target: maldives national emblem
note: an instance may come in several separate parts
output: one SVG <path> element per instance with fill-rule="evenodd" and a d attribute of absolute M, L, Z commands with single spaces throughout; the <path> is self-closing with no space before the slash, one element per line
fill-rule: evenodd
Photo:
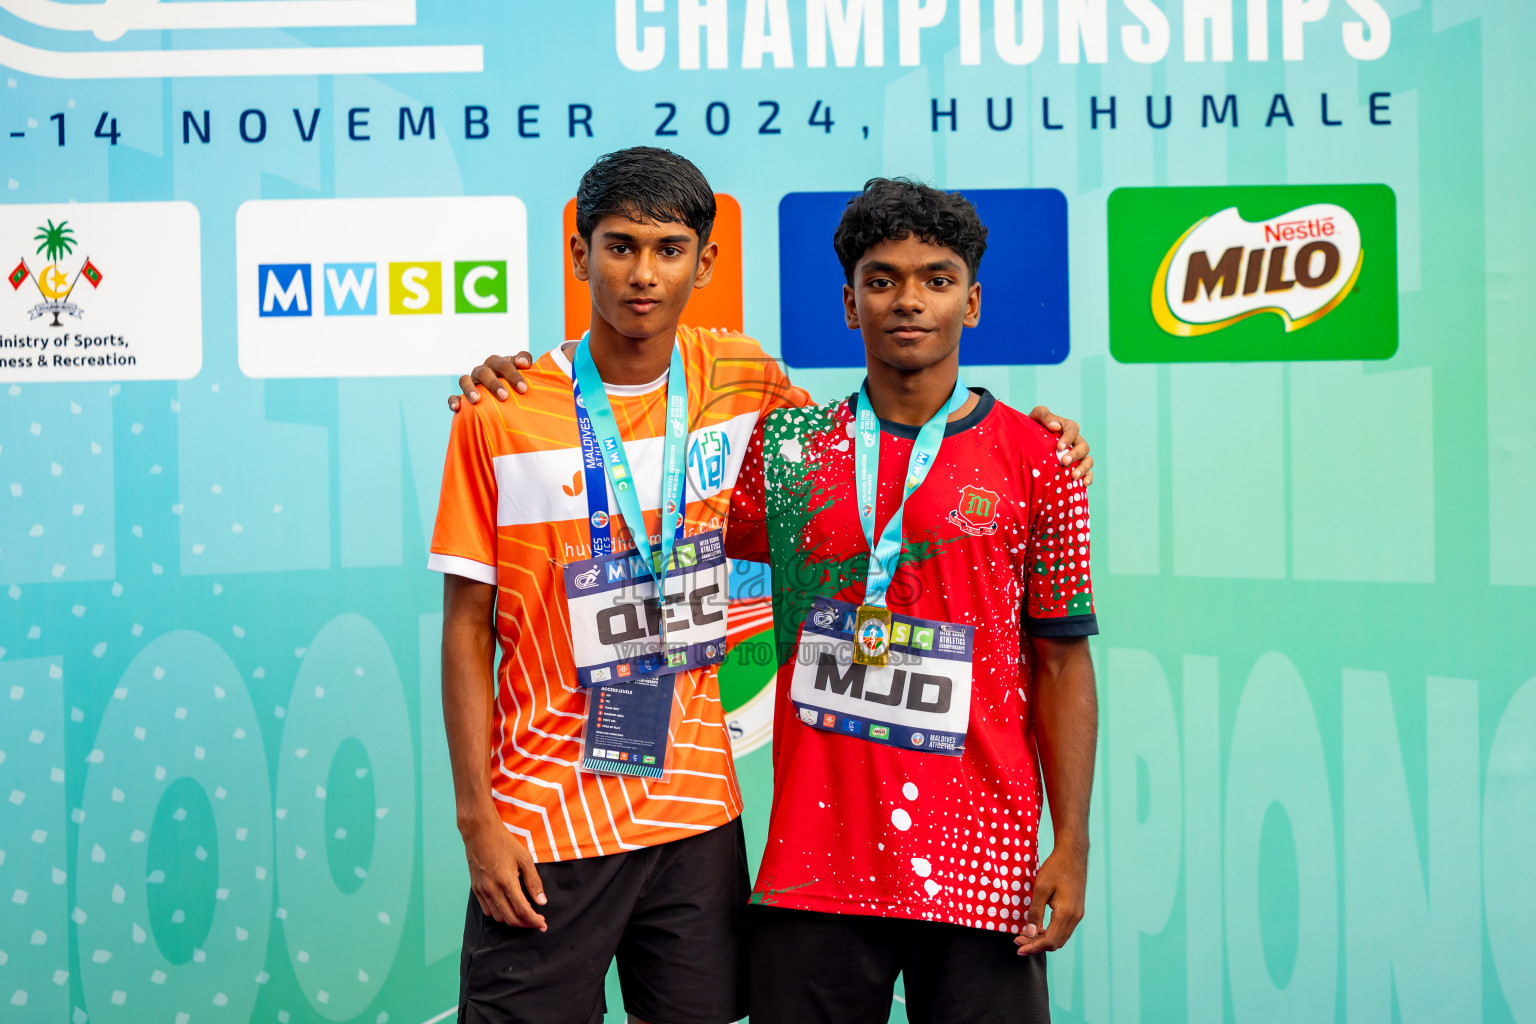
<path fill-rule="evenodd" d="M 964 532 L 973 536 L 988 536 L 994 534 L 998 527 L 996 518 L 999 494 L 975 484 L 961 487 L 958 507 L 948 512 L 948 518 Z"/>
<path fill-rule="evenodd" d="M 15 292 L 30 276 L 43 301 L 28 311 L 31 319 L 52 315 L 52 327 L 61 327 L 60 313 L 79 319 L 84 311 L 78 304 L 70 301 L 78 281 L 83 278 L 94 288 L 99 287 L 104 276 L 88 256 L 72 275 L 61 264 L 73 251 L 77 243 L 67 220 L 55 224 L 49 219 L 45 226 L 39 226 L 34 241 L 38 242 L 36 253 L 49 262 L 39 271 L 34 272 L 23 257 L 7 277 Z"/>

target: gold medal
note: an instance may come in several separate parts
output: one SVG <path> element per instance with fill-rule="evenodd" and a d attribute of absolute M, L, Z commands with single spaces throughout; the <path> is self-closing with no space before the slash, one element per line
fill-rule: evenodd
<path fill-rule="evenodd" d="M 888 608 L 866 604 L 858 607 L 855 617 L 854 638 L 854 661 L 858 664 L 883 668 L 888 664 L 891 629 L 891 614 Z"/>

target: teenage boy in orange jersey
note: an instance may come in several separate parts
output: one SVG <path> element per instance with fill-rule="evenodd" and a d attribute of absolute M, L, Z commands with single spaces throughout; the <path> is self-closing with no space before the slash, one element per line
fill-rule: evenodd
<path fill-rule="evenodd" d="M 717 668 L 724 655 L 726 584 L 722 525 L 740 455 L 706 481 L 679 470 L 690 440 L 740 454 L 761 415 L 782 404 L 807 402 L 755 342 L 678 326 L 689 294 L 708 283 L 717 247 L 710 239 L 716 200 L 694 165 L 662 149 L 638 148 L 604 156 L 584 175 L 577 194 L 577 232 L 569 241 L 575 273 L 591 287 L 591 329 L 582 342 L 554 349 L 532 364 L 516 397 L 470 406 L 453 420 L 429 565 L 444 574 L 443 696 L 458 819 L 472 876 L 461 971 L 460 1020 L 585 1024 L 602 1020 L 606 969 L 617 956 L 627 1012 L 647 1022 L 727 1022 L 745 1015 L 742 930 L 749 891 L 737 784 L 718 693 Z"/>
<path fill-rule="evenodd" d="M 589 336 L 504 371 L 512 388 L 454 418 L 430 562 L 445 574 L 443 688 L 457 809 L 472 877 L 461 977 L 460 1021 L 600 1021 L 604 974 L 616 956 L 627 1012 L 643 1021 L 726 1022 L 745 1015 L 743 918 L 750 889 L 739 821 L 740 803 L 718 692 L 717 669 L 724 652 L 724 517 L 747 440 L 759 419 L 777 407 L 808 403 L 754 341 L 678 326 L 690 292 L 707 284 L 717 246 L 709 238 L 715 203 L 708 184 L 692 163 L 665 151 L 641 147 L 602 157 L 584 176 L 577 198 L 578 233 L 569 240 L 575 274 L 591 286 L 592 314 Z M 725 435 L 726 466 L 708 482 L 670 471 L 670 434 L 689 442 L 713 431 Z M 616 571 L 628 589 L 602 603 Z M 615 622 L 640 640 L 615 643 Z M 684 578 L 685 601 L 672 589 L 673 572 Z M 685 424 L 677 424 L 678 400 L 686 394 Z M 637 539 L 626 525 L 637 518 L 646 528 Z M 492 682 L 497 644 L 503 660 Z"/>

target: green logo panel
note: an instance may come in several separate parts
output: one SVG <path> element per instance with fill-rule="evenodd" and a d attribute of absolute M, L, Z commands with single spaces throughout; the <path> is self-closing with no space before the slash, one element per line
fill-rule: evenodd
<path fill-rule="evenodd" d="M 1387 359 L 1398 346 L 1395 197 L 1388 185 L 1360 185 L 1120 188 L 1108 200 L 1110 351 L 1120 363 Z"/>
<path fill-rule="evenodd" d="M 506 261 L 460 261 L 455 263 L 455 312 L 459 314 L 488 313 L 505 313 L 508 309 L 506 266 Z"/>

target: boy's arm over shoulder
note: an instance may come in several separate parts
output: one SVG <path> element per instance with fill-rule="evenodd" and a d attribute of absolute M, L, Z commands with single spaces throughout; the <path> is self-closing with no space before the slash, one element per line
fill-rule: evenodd
<path fill-rule="evenodd" d="M 464 406 L 452 419 L 428 564 L 430 569 L 490 584 L 497 583 L 496 518 L 498 491 L 495 473 L 493 439 L 500 415 L 495 402 Z"/>
<path fill-rule="evenodd" d="M 1022 441 L 1020 450 L 1024 463 L 1024 482 L 1029 494 L 1030 520 L 1026 561 L 1027 575 L 1023 613 L 1024 629 L 1031 636 L 1045 638 L 1081 637 L 1098 634 L 1090 568 L 1091 542 L 1087 487 L 1058 456 L 1055 436 L 1034 420 L 1017 413 Z"/>

